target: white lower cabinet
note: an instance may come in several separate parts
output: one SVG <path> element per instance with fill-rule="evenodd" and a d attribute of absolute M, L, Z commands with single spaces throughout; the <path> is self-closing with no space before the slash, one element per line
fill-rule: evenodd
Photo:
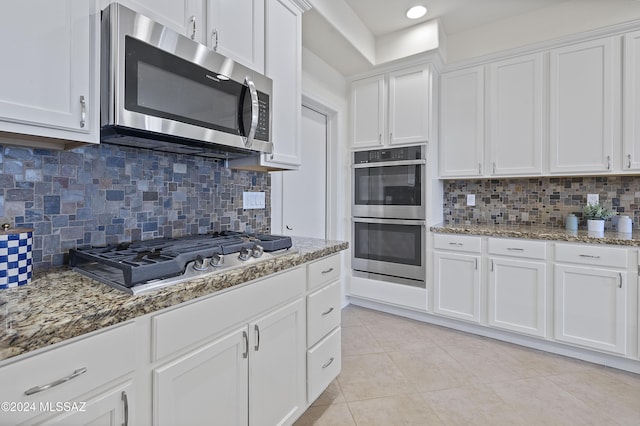
<path fill-rule="evenodd" d="M 435 234 L 433 240 L 434 250 L 433 267 L 433 298 L 434 302 L 433 311 L 438 314 L 478 323 L 480 319 L 481 291 L 481 265 L 482 237 L 439 234 Z"/>
<path fill-rule="evenodd" d="M 219 424 L 235 425 L 248 424 L 248 327 L 245 326 L 180 358 L 155 369 L 153 373 L 153 395 L 154 417 L 156 424 L 201 424 L 204 419 L 214 419 Z"/>
<path fill-rule="evenodd" d="M 489 258 L 490 266 L 488 293 L 488 323 L 492 326 L 544 338 L 546 334 L 546 262 L 495 258 Z"/>
<path fill-rule="evenodd" d="M 0 424 L 49 424 L 54 423 L 66 425 L 105 424 L 122 424 L 133 417 L 134 397 L 131 375 L 135 367 L 135 329 L 131 322 L 58 347 L 4 366 L 0 370 L 0 401 L 14 404 L 15 410 L 4 410 L 0 415 Z"/>
<path fill-rule="evenodd" d="M 300 299 L 250 324 L 249 352 L 249 424 L 267 426 L 292 423 L 306 409 L 305 388 L 305 352 L 306 338 L 304 301 Z"/>
<path fill-rule="evenodd" d="M 627 298 L 626 272 L 581 266 L 556 265 L 554 282 L 555 288 L 555 339 L 566 342 L 601 350 L 622 354 L 626 353 L 627 316 L 626 312 Z"/>

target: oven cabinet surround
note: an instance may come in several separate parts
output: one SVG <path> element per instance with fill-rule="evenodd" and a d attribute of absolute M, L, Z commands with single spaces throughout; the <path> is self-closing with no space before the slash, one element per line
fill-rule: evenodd
<path fill-rule="evenodd" d="M 457 236 L 447 236 L 443 239 L 441 235 L 436 235 L 434 239 L 433 266 L 434 282 L 433 291 L 433 312 L 443 315 L 477 323 L 480 323 L 481 261 L 481 240 L 475 237 Z"/>
<path fill-rule="evenodd" d="M 398 70 L 355 80 L 351 84 L 351 102 L 352 124 L 351 144 L 352 148 L 372 147 L 428 142 L 429 137 L 432 67 L 428 65 L 422 65 Z"/>
<path fill-rule="evenodd" d="M 593 174 L 609 174 L 640 170 L 638 155 L 638 125 L 636 119 L 640 94 L 638 90 L 639 32 L 615 33 L 610 32 L 597 35 L 567 38 L 561 43 L 546 43 L 529 50 L 523 49 L 507 53 L 500 58 L 492 57 L 441 73 L 441 125 L 439 175 L 443 178 Z"/>
<path fill-rule="evenodd" d="M 30 2 L 4 2 L 0 16 L 0 38 L 12 41 L 3 47 L 2 70 L 3 77 L 0 81 L 0 131 L 3 141 L 12 144 L 52 148 L 67 148 L 83 143 L 99 143 L 99 13 L 95 2 L 82 0 L 55 0 L 41 3 L 35 8 Z M 33 138 L 24 135 L 38 136 Z"/>
<path fill-rule="evenodd" d="M 133 420 L 137 414 L 135 379 L 134 371 L 136 366 L 136 327 L 131 321 L 108 329 L 75 339 L 71 342 L 59 344 L 56 349 L 42 351 L 0 368 L 0 400 L 16 404 L 15 411 L 3 410 L 0 414 L 0 424 L 62 424 L 93 424 L 120 425 Z M 69 404 L 66 411 L 62 405 L 56 413 L 56 403 Z M 68 379 L 45 390 L 44 386 Z M 43 387 L 41 391 L 25 395 L 25 391 L 33 391 Z"/>

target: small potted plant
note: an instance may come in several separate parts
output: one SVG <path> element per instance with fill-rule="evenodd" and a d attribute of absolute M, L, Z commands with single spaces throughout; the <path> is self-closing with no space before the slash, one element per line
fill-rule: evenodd
<path fill-rule="evenodd" d="M 583 210 L 583 214 L 587 221 L 588 232 L 589 231 L 603 232 L 605 220 L 613 216 L 614 212 L 606 208 L 600 204 L 587 204 Z"/>

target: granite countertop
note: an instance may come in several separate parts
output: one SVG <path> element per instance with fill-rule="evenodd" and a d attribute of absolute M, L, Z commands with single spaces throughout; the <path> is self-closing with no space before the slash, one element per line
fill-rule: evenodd
<path fill-rule="evenodd" d="M 439 224 L 430 227 L 431 232 L 446 234 L 454 234 L 488 236 L 506 238 L 516 238 L 587 243 L 632 246 L 640 246 L 640 231 L 635 231 L 631 234 L 619 233 L 616 231 L 606 231 L 600 235 L 581 229 L 577 231 L 568 231 L 563 228 L 554 228 L 542 226 L 494 225 L 487 224 L 481 225 L 449 224 Z"/>
<path fill-rule="evenodd" d="M 0 291 L 0 361 L 65 340 L 207 295 L 348 249 L 348 243 L 339 241 L 328 241 L 319 239 L 292 237 L 294 250 L 289 254 L 241 268 L 225 271 L 135 296 L 129 295 L 80 274 L 66 267 L 34 274 L 32 282 L 25 286 Z"/>

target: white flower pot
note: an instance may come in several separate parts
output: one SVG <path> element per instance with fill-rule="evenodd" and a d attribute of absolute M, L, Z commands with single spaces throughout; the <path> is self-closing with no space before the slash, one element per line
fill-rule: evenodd
<path fill-rule="evenodd" d="M 604 225 L 605 221 L 603 220 L 587 220 L 587 225 L 589 233 L 590 232 L 604 232 Z"/>

